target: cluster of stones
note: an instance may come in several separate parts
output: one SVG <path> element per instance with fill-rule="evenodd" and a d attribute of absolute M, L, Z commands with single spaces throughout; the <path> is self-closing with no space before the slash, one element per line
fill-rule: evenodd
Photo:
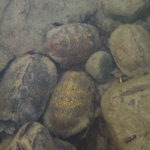
<path fill-rule="evenodd" d="M 128 0 L 124 1 L 116 0 L 108 1 L 110 0 L 87 0 L 83 1 L 79 0 L 67 0 L 66 2 L 57 0 L 33 0 L 29 1 L 19 0 L 2 0 L 0 7 L 0 135 L 2 139 L 0 146 L 0 150 L 78 150 L 135 150 L 149 150 L 150 142 L 149 128 L 150 122 L 149 112 L 150 104 L 150 49 L 149 16 L 150 4 L 149 0 Z M 75 144 L 75 146 L 67 142 L 68 141 Z"/>

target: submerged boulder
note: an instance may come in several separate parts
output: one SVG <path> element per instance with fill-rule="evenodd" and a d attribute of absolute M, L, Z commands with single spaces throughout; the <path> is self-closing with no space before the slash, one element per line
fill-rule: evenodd
<path fill-rule="evenodd" d="M 90 57 L 87 61 L 85 67 L 86 71 L 99 83 L 103 83 L 107 81 L 109 78 L 110 77 L 110 73 L 113 69 L 113 60 L 111 56 L 107 52 L 103 51 L 100 51 L 96 52 L 91 56 Z"/>
<path fill-rule="evenodd" d="M 66 68 L 72 67 L 72 66 L 84 63 L 92 53 L 93 53 L 100 48 L 101 44 L 101 42 L 98 31 L 94 26 L 85 24 L 77 23 L 72 24 L 64 25 L 62 26 L 49 31 L 47 35 L 47 37 L 44 48 L 45 48 L 44 52 L 46 53 L 63 67 Z"/>
<path fill-rule="evenodd" d="M 132 22 L 146 15 L 150 8 L 150 1 L 148 0 L 142 1 L 144 0 L 111 0 L 113 1 L 106 0 L 102 0 L 102 2 L 105 14 L 116 20 L 116 19 L 120 20 L 124 22 Z"/>
<path fill-rule="evenodd" d="M 39 123 L 35 122 L 30 122 L 28 123 L 27 123 L 21 127 L 14 138 L 11 143 L 8 147 L 7 150 L 54 150 L 54 145 L 53 140 L 47 129 Z"/>
<path fill-rule="evenodd" d="M 150 72 L 150 35 L 142 26 L 138 25 L 133 25 L 125 24 L 127 25 L 122 25 L 117 28 L 111 35 L 109 42 L 110 49 L 117 65 L 124 74 L 128 76 L 136 76 L 144 74 Z"/>
<path fill-rule="evenodd" d="M 67 138 L 80 132 L 90 126 L 91 124 L 94 120 L 97 114 L 99 106 L 97 101 L 96 100 L 96 91 L 94 83 L 91 79 L 86 73 L 82 72 L 69 71 L 65 73 L 64 73 L 61 79 L 57 85 L 53 93 L 48 107 L 45 114 L 44 115 L 44 124 L 49 130 L 53 135 L 63 138 Z"/>
<path fill-rule="evenodd" d="M 144 75 L 144 76 L 137 78 L 131 79 L 121 84 L 119 84 L 115 83 L 102 97 L 101 102 L 102 112 L 105 120 L 112 135 L 112 137 L 117 146 L 119 150 L 149 150 L 150 144 L 150 127 L 149 129 L 150 121 L 150 75 Z"/>
<path fill-rule="evenodd" d="M 54 63 L 47 58 L 47 57 L 39 55 L 26 55 L 24 56 L 19 58 L 12 62 L 12 63 L 8 69 L 7 69 L 5 74 L 0 84 L 0 132 L 4 131 L 7 133 L 11 134 L 15 131 L 15 126 L 19 126 L 27 121 L 31 120 L 35 120 L 39 119 L 39 118 L 44 111 L 49 99 L 57 80 L 57 70 Z"/>

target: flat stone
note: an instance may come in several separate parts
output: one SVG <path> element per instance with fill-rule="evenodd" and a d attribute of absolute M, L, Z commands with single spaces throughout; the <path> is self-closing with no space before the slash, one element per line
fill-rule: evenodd
<path fill-rule="evenodd" d="M 144 76 L 137 78 L 131 79 L 121 84 L 117 83 L 116 83 L 102 96 L 101 105 L 103 115 L 116 146 L 117 146 L 119 150 L 139 150 L 143 149 L 145 150 L 149 150 L 150 144 L 150 130 L 149 126 L 150 122 L 150 100 L 149 102 L 150 96 L 150 75 L 144 75 Z"/>

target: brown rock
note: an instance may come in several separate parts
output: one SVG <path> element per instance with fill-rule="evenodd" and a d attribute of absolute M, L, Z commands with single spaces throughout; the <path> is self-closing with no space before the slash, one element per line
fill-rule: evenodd
<path fill-rule="evenodd" d="M 84 129 L 88 127 L 94 121 L 95 117 L 97 114 L 99 106 L 96 100 L 96 91 L 94 83 L 89 76 L 88 76 L 83 72 L 72 72 L 71 71 L 64 73 L 64 74 L 59 82 L 56 87 L 51 98 L 50 103 L 44 115 L 44 122 L 45 126 L 49 129 L 51 133 L 55 135 L 63 138 L 67 138 L 82 131 Z"/>
<path fill-rule="evenodd" d="M 71 66 L 76 65 L 84 63 L 91 54 L 97 50 L 101 45 L 101 41 L 98 32 L 95 27 L 90 25 L 77 23 L 72 24 L 64 25 L 55 29 L 49 31 L 47 35 L 47 39 L 45 44 L 45 48 L 44 52 L 46 53 L 63 67 L 66 68 L 73 67 Z"/>

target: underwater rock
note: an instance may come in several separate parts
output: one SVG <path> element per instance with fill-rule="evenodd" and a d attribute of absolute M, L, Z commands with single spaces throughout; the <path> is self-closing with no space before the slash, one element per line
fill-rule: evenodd
<path fill-rule="evenodd" d="M 150 144 L 150 130 L 149 126 L 150 122 L 150 114 L 149 116 L 150 110 L 150 75 L 145 75 L 139 78 L 134 78 L 127 81 L 121 84 L 115 84 L 103 95 L 101 99 L 101 103 L 102 113 L 105 120 L 111 133 L 113 139 L 115 143 L 119 150 L 149 150 Z"/>
<path fill-rule="evenodd" d="M 39 51 L 41 50 L 43 42 L 45 39 L 46 32 L 53 28 L 58 24 L 58 25 L 76 22 L 82 22 L 86 23 L 90 20 L 90 16 L 92 16 L 95 12 L 97 10 L 98 4 L 97 0 L 66 0 L 64 1 L 56 0 L 6 0 L 1 0 L 0 11 L 0 43 L 1 43 L 6 47 L 10 49 L 14 52 L 15 55 L 21 54 L 32 50 Z"/>
<path fill-rule="evenodd" d="M 44 115 L 44 124 L 49 130 L 52 134 L 58 137 L 64 138 L 64 139 L 76 134 L 80 132 L 91 125 L 95 118 L 98 114 L 99 108 L 98 101 L 96 95 L 96 90 L 94 82 L 91 79 L 87 74 L 83 72 L 69 71 L 64 73 L 61 79 L 57 85 L 53 93 L 48 107 Z"/>
<path fill-rule="evenodd" d="M 109 42 L 110 49 L 117 65 L 122 72 L 123 73 L 128 76 L 136 76 L 141 75 L 145 73 L 150 72 L 150 35 L 142 26 L 138 25 L 133 25 L 125 24 L 127 25 L 122 25 L 117 28 L 111 35 Z"/>
<path fill-rule="evenodd" d="M 102 83 L 106 82 L 109 78 L 110 77 L 110 73 L 113 69 L 113 61 L 111 56 L 106 52 L 102 51 L 97 51 L 99 52 L 96 52 L 91 56 L 90 57 L 87 61 L 85 66 L 86 70 L 98 83 Z"/>
<path fill-rule="evenodd" d="M 119 20 L 123 22 L 128 22 L 126 23 L 132 22 L 142 17 L 146 16 L 146 15 L 150 8 L 150 1 L 148 0 L 142 1 L 144 0 L 122 0 L 124 1 L 118 0 L 111 0 L 113 1 L 107 0 L 102 0 L 102 3 L 105 15 L 110 17 L 111 18 L 115 20 Z"/>
<path fill-rule="evenodd" d="M 12 135 L 15 130 L 16 126 L 19 126 L 26 122 L 31 120 L 35 120 L 39 119 L 39 118 L 44 111 L 54 87 L 55 87 L 57 79 L 57 70 L 54 63 L 47 58 L 47 57 L 39 55 L 25 55 L 25 56 L 18 58 L 12 62 L 12 63 L 8 69 L 7 69 L 5 74 L 0 84 L 0 132 L 4 131 L 5 132 Z"/>
<path fill-rule="evenodd" d="M 104 12 L 102 5 L 95 15 L 95 23 L 98 29 L 100 29 L 103 33 L 105 30 L 106 33 L 110 33 L 116 28 L 120 25 L 123 24 L 118 20 L 112 20 L 114 19 L 110 17 L 105 15 Z"/>
<path fill-rule="evenodd" d="M 101 42 L 98 31 L 94 26 L 85 24 L 77 23 L 72 24 L 64 25 L 55 29 L 51 30 L 48 32 L 46 42 L 44 48 L 45 48 L 44 52 L 46 53 L 53 59 L 57 62 L 60 63 L 61 66 L 65 68 L 69 68 L 75 65 L 82 64 L 87 60 L 89 56 L 101 47 Z"/>
<path fill-rule="evenodd" d="M 28 122 L 20 128 L 16 135 L 7 149 L 8 150 L 55 150 L 53 140 L 47 129 L 39 123 L 35 122 Z"/>

